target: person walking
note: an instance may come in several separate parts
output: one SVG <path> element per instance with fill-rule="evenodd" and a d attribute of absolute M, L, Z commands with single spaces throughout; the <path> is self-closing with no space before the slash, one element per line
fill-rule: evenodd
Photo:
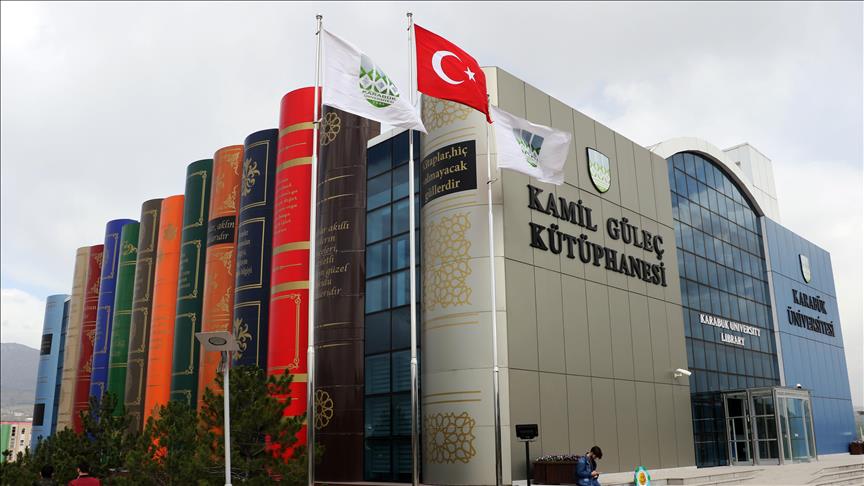
<path fill-rule="evenodd" d="M 82 460 L 77 466 L 78 478 L 69 482 L 69 486 L 101 486 L 101 481 L 97 478 L 90 476 L 90 467 L 88 463 Z"/>
<path fill-rule="evenodd" d="M 587 454 L 578 458 L 576 465 L 576 484 L 579 486 L 600 486 L 599 477 L 600 473 L 596 470 L 597 466 L 596 461 L 602 459 L 602 451 L 599 447 L 594 445 Z"/>

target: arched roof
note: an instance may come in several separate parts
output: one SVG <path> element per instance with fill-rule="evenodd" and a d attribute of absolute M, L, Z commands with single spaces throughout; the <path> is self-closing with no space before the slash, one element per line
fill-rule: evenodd
<path fill-rule="evenodd" d="M 686 152 L 696 153 L 713 161 L 732 181 L 754 209 L 758 216 L 764 216 L 765 212 L 760 205 L 755 196 L 756 192 L 755 188 L 739 167 L 718 147 L 704 140 L 693 137 L 678 137 L 647 147 L 650 151 L 666 159 L 677 153 Z"/>

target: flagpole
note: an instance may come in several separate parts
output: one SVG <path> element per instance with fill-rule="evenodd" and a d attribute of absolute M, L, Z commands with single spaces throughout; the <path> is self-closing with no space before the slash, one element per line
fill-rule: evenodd
<path fill-rule="evenodd" d="M 319 98 L 321 50 L 322 15 L 318 14 L 316 18 L 316 48 L 313 121 L 312 157 L 311 168 L 310 215 L 309 272 L 308 295 L 308 333 L 307 366 L 307 481 L 309 486 L 314 486 L 315 450 L 315 342 L 315 299 L 316 265 L 317 215 L 317 191 L 319 116 Z"/>
<path fill-rule="evenodd" d="M 493 208 L 492 185 L 495 181 L 492 177 L 492 168 L 490 133 L 490 126 L 487 122 L 486 129 L 487 173 L 487 190 L 488 212 L 490 269 L 492 321 L 493 398 L 494 420 L 495 462 L 496 486 L 502 486 L 503 481 L 502 474 L 502 448 L 500 406 L 499 375 L 497 325 L 496 282 L 494 252 Z"/>
<path fill-rule="evenodd" d="M 418 415 L 419 406 L 418 387 L 417 336 L 417 321 L 416 257 L 415 184 L 414 150 L 413 129 L 408 129 L 408 140 L 409 160 L 408 164 L 409 192 L 409 234 L 410 322 L 410 347 L 411 399 L 411 442 L 412 464 L 412 486 L 419 486 L 419 469 L 418 454 L 419 450 Z M 414 108 L 415 89 L 413 71 L 414 58 L 413 49 L 413 13 L 408 12 L 409 52 L 409 87 L 410 105 Z"/>

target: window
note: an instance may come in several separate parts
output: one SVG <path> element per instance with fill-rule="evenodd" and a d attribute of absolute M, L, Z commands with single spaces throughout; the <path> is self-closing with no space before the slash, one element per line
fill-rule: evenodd
<path fill-rule="evenodd" d="M 370 165 L 367 169 L 366 319 L 365 324 L 365 441 L 364 478 L 368 481 L 411 481 L 410 385 L 410 303 L 409 220 L 408 139 L 407 132 L 403 132 L 368 149 L 367 157 Z M 415 133 L 415 184 L 416 216 L 419 228 L 419 134 Z M 418 263 L 420 259 L 418 244 Z"/>
<path fill-rule="evenodd" d="M 722 402 L 718 401 L 720 392 L 750 387 L 779 385 L 779 374 L 772 334 L 765 265 L 763 255 L 761 229 L 755 214 L 746 199 L 724 172 L 709 159 L 699 154 L 680 153 L 668 158 L 668 171 L 674 209 L 673 214 L 680 271 L 688 365 L 693 372 L 690 382 L 693 408 L 693 426 L 698 466 L 727 464 L 728 460 L 725 445 Z M 762 332 L 760 337 L 717 328 L 700 322 L 699 314 L 708 314 L 760 328 Z M 744 347 L 724 342 L 720 336 L 725 333 L 745 336 Z"/>

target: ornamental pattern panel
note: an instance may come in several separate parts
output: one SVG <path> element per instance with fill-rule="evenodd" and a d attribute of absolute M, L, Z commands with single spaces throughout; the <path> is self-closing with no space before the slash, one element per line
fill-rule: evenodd
<path fill-rule="evenodd" d="M 467 464 L 477 454 L 473 444 L 475 439 L 474 430 L 477 421 L 466 412 L 452 413 L 443 413 L 427 414 L 424 418 L 424 429 L 426 462 L 438 464 L 462 462 Z"/>
<path fill-rule="evenodd" d="M 426 222 L 423 253 L 427 270 L 423 274 L 424 311 L 463 305 L 470 305 L 472 290 L 467 281 L 472 271 L 469 263 L 471 243 L 466 236 L 472 224 L 468 212 L 442 217 L 436 221 Z"/>
<path fill-rule="evenodd" d="M 428 97 L 423 105 L 423 112 L 422 116 L 425 124 L 428 130 L 435 130 L 448 125 L 458 120 L 466 120 L 471 113 L 472 109 L 464 105 L 436 98 Z"/>

